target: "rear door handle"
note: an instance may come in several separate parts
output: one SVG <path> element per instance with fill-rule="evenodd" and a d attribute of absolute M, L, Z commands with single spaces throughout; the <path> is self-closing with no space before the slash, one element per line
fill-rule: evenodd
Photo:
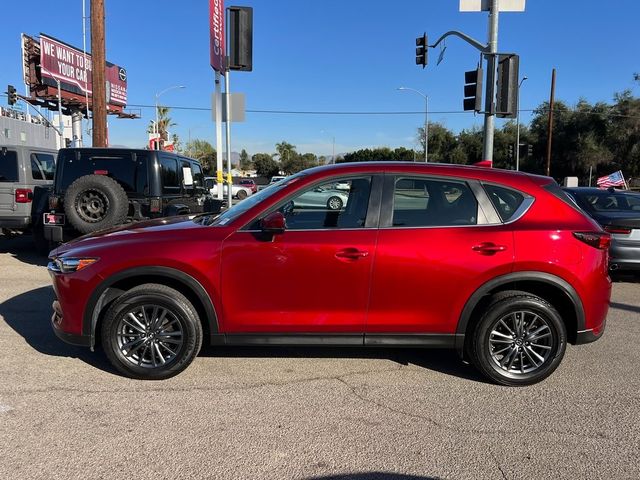
<path fill-rule="evenodd" d="M 483 242 L 472 247 L 472 250 L 483 255 L 493 255 L 496 253 L 501 252 L 507 250 L 507 245 L 498 245 L 491 242 Z"/>
<path fill-rule="evenodd" d="M 339 259 L 356 260 L 360 258 L 367 257 L 369 252 L 367 251 L 362 251 L 355 248 L 346 248 L 335 253 L 335 257 Z"/>

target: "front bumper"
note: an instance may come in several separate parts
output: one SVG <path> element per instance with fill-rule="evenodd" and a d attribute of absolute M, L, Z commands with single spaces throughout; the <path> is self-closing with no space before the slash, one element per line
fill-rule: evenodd
<path fill-rule="evenodd" d="M 51 320 L 52 328 L 56 336 L 63 341 L 70 344 L 78 346 L 91 347 L 91 337 L 89 336 L 74 334 L 65 332 L 62 328 L 63 320 L 63 313 L 59 302 L 55 300 L 52 305 L 53 312 Z"/>

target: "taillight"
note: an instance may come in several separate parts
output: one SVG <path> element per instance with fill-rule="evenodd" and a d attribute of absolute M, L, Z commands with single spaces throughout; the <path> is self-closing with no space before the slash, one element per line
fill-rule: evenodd
<path fill-rule="evenodd" d="M 50 210 L 54 210 L 58 208 L 59 204 L 59 197 L 54 195 L 50 195 L 48 199 L 48 205 Z"/>
<path fill-rule="evenodd" d="M 31 189 L 16 189 L 15 192 L 15 202 L 18 203 L 29 203 L 32 201 L 33 197 L 33 193 Z"/>
<path fill-rule="evenodd" d="M 630 234 L 632 230 L 631 228 L 622 227 L 616 226 L 605 226 L 604 229 L 605 231 L 610 233 L 613 234 Z"/>
<path fill-rule="evenodd" d="M 161 199 L 157 197 L 155 197 L 150 199 L 150 212 L 153 213 L 159 213 L 161 210 Z"/>
<path fill-rule="evenodd" d="M 601 232 L 573 232 L 574 237 L 583 242 L 595 248 L 606 250 L 609 248 L 611 241 L 611 237 L 609 233 Z"/>

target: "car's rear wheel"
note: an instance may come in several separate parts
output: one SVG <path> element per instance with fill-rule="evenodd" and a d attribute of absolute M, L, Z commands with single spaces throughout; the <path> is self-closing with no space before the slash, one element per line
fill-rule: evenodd
<path fill-rule="evenodd" d="M 341 198 L 336 196 L 333 196 L 328 199 L 327 203 L 327 207 L 331 210 L 339 210 L 343 207 L 343 202 Z"/>
<path fill-rule="evenodd" d="M 508 296 L 496 296 L 477 325 L 473 334 L 471 349 L 472 360 L 478 369 L 493 381 L 503 385 L 514 386 L 522 386 L 534 384 L 549 376 L 559 365 L 564 355 L 566 347 L 566 328 L 557 310 L 550 304 L 541 298 L 524 292 L 514 292 Z"/>
<path fill-rule="evenodd" d="M 237 196 L 238 199 L 241 200 L 245 199 L 247 196 L 247 192 L 244 190 L 242 189 L 238 191 Z"/>
<path fill-rule="evenodd" d="M 163 379 L 171 377 L 183 371 L 193 360 L 199 352 L 202 341 L 202 328 L 196 310 L 186 297 L 176 290 L 160 284 L 144 284 L 130 290 L 115 300 L 107 312 L 102 325 L 102 344 L 107 356 L 116 369 L 127 376 L 139 379 Z"/>

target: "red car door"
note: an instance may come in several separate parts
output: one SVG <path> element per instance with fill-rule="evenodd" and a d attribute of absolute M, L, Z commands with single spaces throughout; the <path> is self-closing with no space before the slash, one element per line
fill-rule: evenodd
<path fill-rule="evenodd" d="M 386 181 L 385 198 L 389 198 L 387 211 L 383 210 L 372 279 L 371 299 L 366 330 L 368 334 L 392 333 L 405 334 L 455 334 L 459 315 L 467 300 L 475 290 L 487 280 L 511 272 L 514 258 L 513 234 L 509 227 L 501 224 L 490 225 L 469 184 L 465 181 L 449 179 L 399 175 Z"/>
<path fill-rule="evenodd" d="M 234 233 L 223 242 L 221 277 L 223 311 L 220 320 L 221 331 L 228 334 L 241 333 L 363 333 L 369 293 L 371 268 L 374 259 L 377 230 L 372 223 L 374 218 L 367 218 L 372 179 L 370 176 L 333 180 L 329 187 L 316 185 L 294 195 L 262 216 L 277 210 L 283 212 L 287 220 L 287 228 L 284 233 L 266 236 L 259 230 L 260 218 Z M 310 207 L 309 198 L 320 199 Z M 339 181 L 342 188 L 334 188 Z"/>

